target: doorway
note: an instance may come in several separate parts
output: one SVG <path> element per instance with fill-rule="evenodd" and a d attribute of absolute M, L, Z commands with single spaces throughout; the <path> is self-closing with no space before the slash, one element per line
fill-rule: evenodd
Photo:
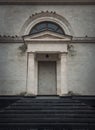
<path fill-rule="evenodd" d="M 56 95 L 57 93 L 57 79 L 56 76 L 57 78 L 56 71 L 56 61 L 38 61 L 38 95 Z"/>

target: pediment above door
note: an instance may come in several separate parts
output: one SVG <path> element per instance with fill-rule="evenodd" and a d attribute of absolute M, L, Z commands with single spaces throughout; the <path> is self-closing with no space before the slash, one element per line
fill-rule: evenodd
<path fill-rule="evenodd" d="M 72 36 L 67 35 L 59 34 L 49 31 L 43 31 L 45 32 L 41 32 L 37 34 L 27 35 L 29 36 L 24 36 L 24 40 L 27 41 L 71 41 L 72 37 Z"/>

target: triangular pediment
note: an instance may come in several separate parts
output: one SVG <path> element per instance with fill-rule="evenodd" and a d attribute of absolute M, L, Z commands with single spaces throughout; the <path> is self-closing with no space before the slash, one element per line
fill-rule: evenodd
<path fill-rule="evenodd" d="M 66 41 L 70 41 L 72 37 L 67 35 L 60 34 L 49 31 L 43 31 L 45 32 L 41 32 L 37 34 L 27 35 L 29 36 L 24 36 L 24 40 L 27 41 L 48 41 L 46 40 L 50 41 L 54 41 L 53 40 L 55 41 L 60 40 Z"/>

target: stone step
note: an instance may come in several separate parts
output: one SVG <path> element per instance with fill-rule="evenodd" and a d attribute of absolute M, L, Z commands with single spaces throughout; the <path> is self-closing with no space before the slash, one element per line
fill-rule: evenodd
<path fill-rule="evenodd" d="M 82 114 L 80 113 L 91 114 L 95 114 L 95 111 L 87 109 L 88 110 L 83 109 L 85 110 L 81 109 L 77 109 L 77 110 L 72 109 L 74 110 L 69 109 L 71 110 L 64 109 L 66 110 L 62 109 L 64 110 L 58 110 L 60 109 L 56 110 L 57 109 L 53 110 L 52 109 L 50 110 L 46 109 L 48 110 L 41 109 L 43 110 L 27 110 L 29 109 L 25 110 L 12 110 L 8 109 L 10 110 L 2 110 L 0 113 L 3 113 L 8 114 L 9 112 L 9 114 L 13 113 L 18 114 L 16 113 L 20 114 L 24 114 L 22 113 L 27 114 L 31 113 L 29 114 L 36 113 L 49 113 L 47 114 L 56 113 L 75 113 Z"/>
<path fill-rule="evenodd" d="M 74 127 L 74 130 L 77 130 L 77 128 L 80 128 L 80 130 L 84 130 L 82 129 L 89 130 L 87 129 L 92 130 L 95 126 L 95 112 L 94 108 L 87 105 L 81 101 L 68 97 L 62 98 L 46 98 L 44 99 L 40 97 L 41 98 L 31 98 L 27 97 L 27 98 L 24 97 L 14 103 L 10 104 L 9 106 L 5 108 L 0 111 L 0 130 L 5 130 L 5 128 L 9 130 L 15 130 L 15 128 L 18 130 L 26 128 L 25 130 L 28 128 L 31 130 L 33 130 L 30 128 L 38 128 L 35 130 L 47 130 L 41 128 L 54 128 L 57 130 L 59 130 L 59 128 L 63 128 L 61 129 L 64 130 L 65 127 L 66 129 L 67 130 L 72 130 Z M 49 130 L 51 129 L 46 129 Z"/>
<path fill-rule="evenodd" d="M 5 118 L 0 118 L 0 123 L 6 123 L 4 122 L 9 123 L 9 122 L 14 123 L 20 123 L 18 122 L 23 123 L 47 123 L 45 122 L 52 123 L 50 122 L 54 123 L 58 122 L 61 123 L 59 122 L 64 123 L 73 123 L 71 122 L 76 123 L 95 123 L 95 118 L 65 118 L 61 117 L 63 118 L 60 117 L 56 118 L 52 117 L 48 117 L 47 119 L 47 117 L 41 118 L 42 117 L 36 118 L 30 117 L 32 118 L 7 118 L 3 119 Z"/>
<path fill-rule="evenodd" d="M 59 122 L 53 123 L 51 122 L 47 123 L 49 122 L 43 123 L 31 123 L 27 122 L 29 123 L 25 123 L 19 122 L 20 123 L 14 122 L 16 123 L 7 123 L 9 124 L 4 123 L 0 123 L 0 128 L 4 127 L 8 127 L 8 129 L 9 130 L 9 128 L 13 128 L 18 127 L 19 130 L 20 127 L 24 127 L 22 128 L 27 127 L 25 128 L 32 126 L 33 129 L 33 126 L 37 128 L 41 127 L 41 126 L 45 127 L 43 126 L 49 127 L 53 126 L 54 128 L 55 126 L 59 128 L 59 126 L 62 127 L 63 125 L 63 129 L 65 127 L 69 128 L 67 127 L 73 128 L 71 127 L 76 128 L 76 126 L 78 126 L 78 128 L 81 128 L 80 130 L 81 130 L 83 129 L 82 128 L 87 127 L 85 128 L 88 130 L 87 128 L 91 128 L 95 128 L 95 124 L 91 123 L 87 124 L 89 123 L 81 123 L 77 122 L 79 123 L 75 123 L 71 122 L 73 123 L 65 122 L 64 123 L 62 122 L 63 123 Z M 95 129 L 90 129 L 90 130 L 94 130 Z M 70 128 L 69 130 L 71 130 Z M 74 129 L 76 130 L 78 129 Z"/>
<path fill-rule="evenodd" d="M 72 100 L 66 101 L 61 101 L 63 100 L 59 101 L 61 100 L 57 101 L 44 101 L 46 100 L 42 101 L 31 101 L 27 100 L 27 101 L 20 100 L 16 102 L 21 103 L 38 103 L 36 104 L 43 103 L 47 103 L 45 104 L 50 103 L 50 104 L 55 103 L 79 103 L 81 101 L 70 101 Z"/>
<path fill-rule="evenodd" d="M 77 103 L 72 102 L 68 103 L 66 102 L 64 103 L 65 102 L 59 103 L 60 102 L 56 103 L 52 102 L 54 103 L 39 103 L 41 102 L 37 103 L 32 103 L 34 102 L 27 103 L 23 103 L 17 102 L 15 103 L 14 103 L 10 106 L 75 106 L 73 105 L 82 106 L 86 106 L 84 105 L 88 106 L 84 103 L 79 103 L 81 102 Z"/>
<path fill-rule="evenodd" d="M 37 113 L 39 114 L 34 113 L 30 114 L 29 112 L 29 114 L 25 113 L 21 114 L 15 113 L 17 114 L 13 113 L 9 114 L 10 113 L 6 114 L 5 113 L 3 114 L 4 113 L 0 114 L 0 118 L 29 118 L 34 117 L 32 118 L 36 117 L 35 118 L 41 117 L 41 118 L 45 117 L 49 118 L 47 117 L 62 117 L 60 118 L 64 117 L 62 118 L 66 117 L 73 118 L 71 117 L 76 118 L 95 118 L 95 114 L 91 113 L 93 114 L 89 113 L 88 114 L 86 113 L 81 113 L 83 114 L 79 113 L 80 114 L 76 113 Z"/>
<path fill-rule="evenodd" d="M 76 109 L 74 110 L 78 109 L 83 110 L 81 109 L 85 110 L 83 109 L 87 110 L 89 107 L 89 110 L 93 110 L 93 108 L 85 105 L 74 105 L 70 106 L 72 105 L 68 106 L 51 106 L 53 105 L 49 106 L 51 105 L 47 106 L 46 105 L 40 106 L 19 106 L 14 105 L 6 107 L 6 110 L 10 109 L 11 110 L 43 110 L 41 109 L 46 110 L 52 110 L 50 109 L 57 110 L 62 110 L 69 109 L 67 110 Z"/>

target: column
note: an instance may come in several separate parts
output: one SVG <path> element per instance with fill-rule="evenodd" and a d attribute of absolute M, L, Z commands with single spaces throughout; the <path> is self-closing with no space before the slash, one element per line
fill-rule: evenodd
<path fill-rule="evenodd" d="M 35 54 L 33 53 L 29 53 L 28 58 L 28 68 L 27 81 L 27 94 L 32 95 L 37 95 L 37 88 L 35 82 L 36 82 L 35 75 Z"/>
<path fill-rule="evenodd" d="M 67 53 L 62 53 L 61 56 L 61 95 L 64 95 L 68 93 L 67 84 Z"/>

